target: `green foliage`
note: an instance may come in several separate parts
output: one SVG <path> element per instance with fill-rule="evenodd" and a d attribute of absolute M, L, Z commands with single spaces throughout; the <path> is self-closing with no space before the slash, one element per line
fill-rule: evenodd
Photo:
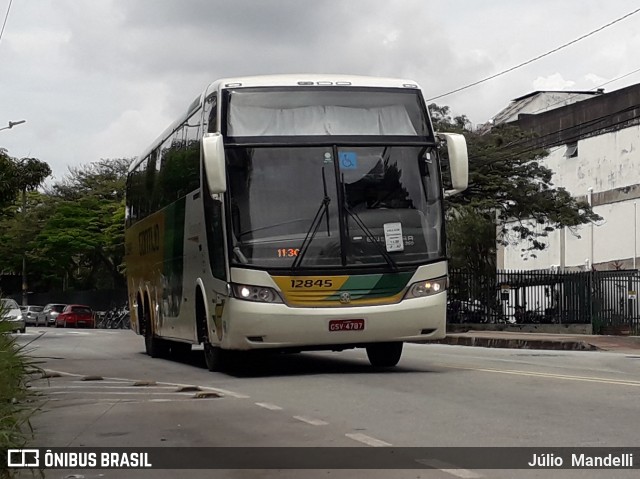
<path fill-rule="evenodd" d="M 14 181 L 15 175 L 15 164 L 12 159 L 7 153 L 7 150 L 0 148 L 0 209 L 10 204 L 15 199 L 18 189 Z"/>
<path fill-rule="evenodd" d="M 130 159 L 106 159 L 76 168 L 71 168 L 67 176 L 43 193 L 36 191 L 25 194 L 26 206 L 23 213 L 22 198 L 0 211 L 0 269 L 20 272 L 23 254 L 26 254 L 30 278 L 29 282 L 31 290 L 114 288 L 124 287 L 125 282 L 123 274 L 124 240 L 124 200 L 126 176 Z"/>
<path fill-rule="evenodd" d="M 51 170 L 47 163 L 41 161 L 35 158 L 24 158 L 15 162 L 16 164 L 14 176 L 14 181 L 16 186 L 19 191 L 32 191 L 39 187 L 47 177 L 51 175 Z"/>
<path fill-rule="evenodd" d="M 38 239 L 41 249 L 41 256 L 56 258 L 56 267 L 63 271 L 69 286 L 89 289 L 98 287 L 111 288 L 123 287 L 125 283 L 122 266 L 124 255 L 124 201 L 126 177 L 130 160 L 126 159 L 104 160 L 77 168 L 70 169 L 70 174 L 60 183 L 54 185 L 51 193 L 56 202 L 55 210 L 41 232 Z"/>
<path fill-rule="evenodd" d="M 544 166 L 544 158 L 548 155 L 546 150 L 529 146 L 532 136 L 513 126 L 500 125 L 483 134 L 467 130 L 468 119 L 464 115 L 452 118 L 448 107 L 433 104 L 429 106 L 436 131 L 450 131 L 462 133 L 466 137 L 469 155 L 469 188 L 463 192 L 447 199 L 449 243 L 453 264 L 458 266 L 471 265 L 477 257 L 483 258 L 484 265 L 473 264 L 473 268 L 484 268 L 494 260 L 496 243 L 504 245 L 520 245 L 524 256 L 535 256 L 535 252 L 545 249 L 544 238 L 556 229 L 566 227 L 574 229 L 580 225 L 601 219 L 585 202 L 576 201 L 564 188 L 553 187 L 553 171 Z M 446 179 L 447 173 L 445 166 L 443 173 Z"/>
<path fill-rule="evenodd" d="M 34 396 L 28 388 L 27 384 L 30 374 L 37 371 L 32 359 L 28 358 L 23 348 L 17 345 L 14 337 L 8 333 L 8 326 L 0 321 L 0 450 L 24 447 L 31 435 L 30 417 L 35 411 L 32 401 Z M 13 477 L 7 467 L 6 454 L 0 454 L 0 479 Z M 0 309 L 0 318 L 4 314 Z"/>
<path fill-rule="evenodd" d="M 450 212 L 447 225 L 447 245 L 451 260 L 450 265 L 452 269 L 463 269 L 489 275 L 493 274 L 496 268 L 495 259 L 496 255 L 496 229 L 494 221 L 489 214 L 484 214 L 470 206 L 462 206 Z"/>

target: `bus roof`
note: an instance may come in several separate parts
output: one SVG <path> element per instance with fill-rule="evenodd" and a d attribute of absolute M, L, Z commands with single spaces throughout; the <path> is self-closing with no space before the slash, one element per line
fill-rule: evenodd
<path fill-rule="evenodd" d="M 330 74 L 279 74 L 277 75 L 247 76 L 223 78 L 210 83 L 204 92 L 199 95 L 189 106 L 186 112 L 182 115 L 168 127 L 163 132 L 150 146 L 145 149 L 143 154 L 130 164 L 129 172 L 133 170 L 159 144 L 171 135 L 175 129 L 199 107 L 210 94 L 229 88 L 279 87 L 294 86 L 318 86 L 322 87 L 331 86 L 346 86 L 380 88 L 402 88 L 419 89 L 419 85 L 414 81 L 405 79 L 352 75 Z"/>
<path fill-rule="evenodd" d="M 386 78 L 367 76 L 328 74 L 283 74 L 281 75 L 273 75 L 234 77 L 221 79 L 211 83 L 207 89 L 207 93 L 211 93 L 225 88 L 256 87 L 299 86 L 347 86 L 370 87 L 397 88 L 418 88 L 417 83 L 411 80 L 391 78 Z"/>

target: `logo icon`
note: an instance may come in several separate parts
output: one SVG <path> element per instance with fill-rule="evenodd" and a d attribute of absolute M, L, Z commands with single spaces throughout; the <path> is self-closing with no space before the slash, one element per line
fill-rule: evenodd
<path fill-rule="evenodd" d="M 39 455 L 40 451 L 37 449 L 8 449 L 7 454 L 7 463 L 8 467 L 21 468 L 35 468 L 39 467 Z"/>
<path fill-rule="evenodd" d="M 351 296 L 349 292 L 344 292 L 340 294 L 340 303 L 345 304 L 347 304 L 351 302 Z"/>
<path fill-rule="evenodd" d="M 350 169 L 356 170 L 358 167 L 357 154 L 354 152 L 339 152 L 339 162 L 341 170 L 347 169 L 352 170 Z"/>

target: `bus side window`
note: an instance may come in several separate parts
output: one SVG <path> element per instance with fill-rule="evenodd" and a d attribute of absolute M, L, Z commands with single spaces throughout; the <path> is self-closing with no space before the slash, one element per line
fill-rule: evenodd
<path fill-rule="evenodd" d="M 207 124 L 208 122 L 207 131 L 209 133 L 213 133 L 218 131 L 217 126 L 217 98 L 215 94 L 206 99 L 208 104 L 205 108 L 210 108 L 207 117 Z"/>

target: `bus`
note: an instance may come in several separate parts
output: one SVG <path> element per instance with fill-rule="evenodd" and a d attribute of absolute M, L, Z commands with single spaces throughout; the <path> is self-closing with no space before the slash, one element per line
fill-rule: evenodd
<path fill-rule="evenodd" d="M 187 353 L 195 345 L 202 345 L 208 369 L 223 370 L 243 352 L 253 350 L 291 352 L 364 348 L 373 367 L 393 367 L 400 361 L 404 342 L 434 341 L 445 337 L 447 274 L 443 198 L 467 188 L 468 166 L 466 142 L 461 134 L 435 132 L 419 85 L 409 80 L 355 76 L 307 75 L 260 76 L 222 79 L 211 83 L 130 167 L 126 185 L 125 256 L 132 329 L 144 337 L 146 353 L 153 357 Z M 447 156 L 451 179 L 445 191 L 441 174 L 441 157 Z"/>

